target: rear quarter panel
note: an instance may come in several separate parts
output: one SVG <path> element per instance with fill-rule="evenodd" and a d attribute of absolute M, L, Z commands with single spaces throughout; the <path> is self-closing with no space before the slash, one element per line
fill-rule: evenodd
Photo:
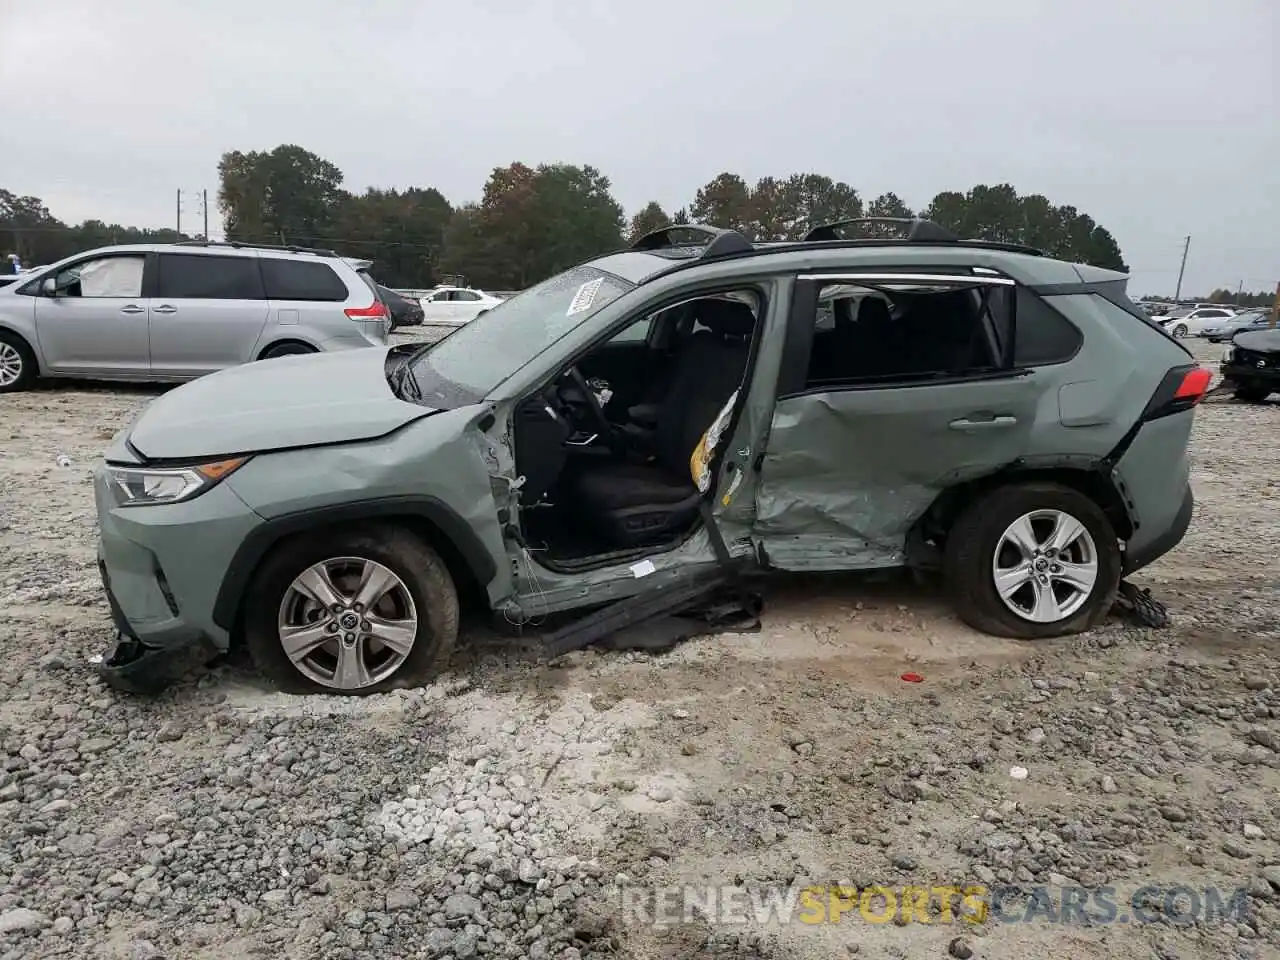
<path fill-rule="evenodd" d="M 1060 456 L 1098 460 L 1113 452 L 1137 420 L 1169 368 L 1189 363 L 1186 353 L 1142 321 L 1104 303 L 1097 295 L 1075 294 L 1045 296 L 1043 300 L 1070 320 L 1084 336 L 1077 356 L 1065 363 L 1040 366 L 1038 370 L 1047 385 L 1040 397 L 1041 411 L 1027 450 L 1029 458 L 1050 460 Z"/>
<path fill-rule="evenodd" d="M 1043 402 L 1059 404 L 1059 421 L 1036 437 L 1032 448 L 1047 456 L 1055 449 L 1093 459 L 1122 451 L 1111 472 L 1124 501 L 1136 529 L 1126 548 L 1135 553 L 1167 531 L 1183 506 L 1189 479 L 1188 447 L 1194 410 L 1143 423 L 1125 446 L 1121 445 L 1135 428 L 1153 394 L 1171 369 L 1195 363 L 1181 347 L 1140 320 L 1089 294 L 1045 297 L 1086 334 L 1079 355 L 1057 371 L 1058 389 L 1046 393 Z"/>

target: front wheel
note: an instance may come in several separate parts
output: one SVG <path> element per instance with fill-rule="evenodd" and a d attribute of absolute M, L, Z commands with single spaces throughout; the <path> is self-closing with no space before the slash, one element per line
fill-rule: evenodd
<path fill-rule="evenodd" d="M 1023 639 L 1041 639 L 1078 633 L 1098 625 L 1110 611 L 1120 580 L 1122 560 L 1116 533 L 1104 512 L 1086 495 L 1063 485 L 1036 482 L 997 488 L 969 505 L 948 532 L 944 571 L 960 619 L 976 629 L 991 635 Z"/>
<path fill-rule="evenodd" d="M 20 391 L 29 388 L 36 378 L 37 370 L 36 360 L 26 342 L 16 334 L 0 329 L 0 393 Z"/>
<path fill-rule="evenodd" d="M 1184 324 L 1178 324 L 1173 328 L 1172 335 L 1176 338 L 1185 338 L 1188 333 L 1188 327 Z"/>
<path fill-rule="evenodd" d="M 376 527 L 311 533 L 287 542 L 266 561 L 246 599 L 245 632 L 247 646 L 257 668 L 278 686 L 288 691 L 359 695 L 418 685 L 430 680 L 447 660 L 458 633 L 458 599 L 453 581 L 441 557 L 418 537 L 396 528 Z"/>

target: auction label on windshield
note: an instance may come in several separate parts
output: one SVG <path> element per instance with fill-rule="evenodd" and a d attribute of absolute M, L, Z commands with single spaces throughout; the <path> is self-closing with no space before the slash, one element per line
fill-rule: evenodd
<path fill-rule="evenodd" d="M 581 285 L 568 308 L 565 316 L 571 316 L 584 311 L 590 308 L 603 282 L 603 278 L 597 278 Z"/>

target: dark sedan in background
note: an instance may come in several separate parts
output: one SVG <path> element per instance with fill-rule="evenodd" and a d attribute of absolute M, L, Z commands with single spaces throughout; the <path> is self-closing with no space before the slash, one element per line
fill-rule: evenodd
<path fill-rule="evenodd" d="M 408 299 L 393 290 L 377 283 L 379 296 L 390 311 L 392 319 L 392 330 L 406 326 L 417 326 L 422 324 L 424 315 L 421 305 L 413 300 Z"/>
<path fill-rule="evenodd" d="M 1270 311 L 1265 309 L 1258 309 L 1242 312 L 1217 324 L 1205 327 L 1201 334 L 1211 342 L 1218 343 L 1231 341 L 1235 334 L 1248 330 L 1261 329 L 1270 325 Z"/>

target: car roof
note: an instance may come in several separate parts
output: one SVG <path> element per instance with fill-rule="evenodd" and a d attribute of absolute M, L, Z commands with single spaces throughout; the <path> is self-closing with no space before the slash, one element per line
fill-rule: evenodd
<path fill-rule="evenodd" d="M 719 257 L 696 256 L 663 256 L 663 252 L 630 250 L 610 254 L 590 261 L 590 265 L 638 285 L 678 271 L 734 276 L 758 273 L 762 268 L 778 272 L 810 270 L 821 271 L 883 267 L 958 268 L 984 268 L 997 270 L 1025 284 L 1099 283 L 1126 280 L 1127 274 L 1081 264 L 1073 264 L 1047 257 L 988 246 L 889 242 L 874 244 L 852 241 L 836 242 L 759 244 L 750 250 Z"/>
<path fill-rule="evenodd" d="M 323 259 L 327 261 L 339 261 L 355 270 L 367 269 L 373 262 L 356 258 L 343 257 L 333 251 L 306 247 L 240 243 L 235 241 L 184 241 L 167 243 L 145 243 L 110 245 L 77 252 L 45 267 L 35 268 L 23 272 L 33 274 L 49 267 L 57 267 L 70 261 L 92 256 L 117 254 L 177 253 L 199 255 L 240 256 L 306 260 L 311 259 Z"/>
<path fill-rule="evenodd" d="M 627 250 L 614 252 L 587 262 L 637 285 L 681 270 L 714 277 L 743 276 L 759 272 L 764 263 L 770 272 L 880 268 L 993 270 L 1027 284 L 1095 284 L 1128 280 L 1126 273 L 1053 259 L 1037 248 L 995 241 L 962 239 L 934 222 L 918 218 L 859 217 L 813 227 L 801 240 L 752 242 L 738 231 L 699 224 L 672 224 L 639 237 Z M 878 232 L 872 236 L 844 237 L 844 229 L 854 226 L 876 225 Z M 887 236 L 885 228 L 898 229 L 901 236 Z M 692 241 L 678 239 L 682 235 L 693 235 Z"/>

